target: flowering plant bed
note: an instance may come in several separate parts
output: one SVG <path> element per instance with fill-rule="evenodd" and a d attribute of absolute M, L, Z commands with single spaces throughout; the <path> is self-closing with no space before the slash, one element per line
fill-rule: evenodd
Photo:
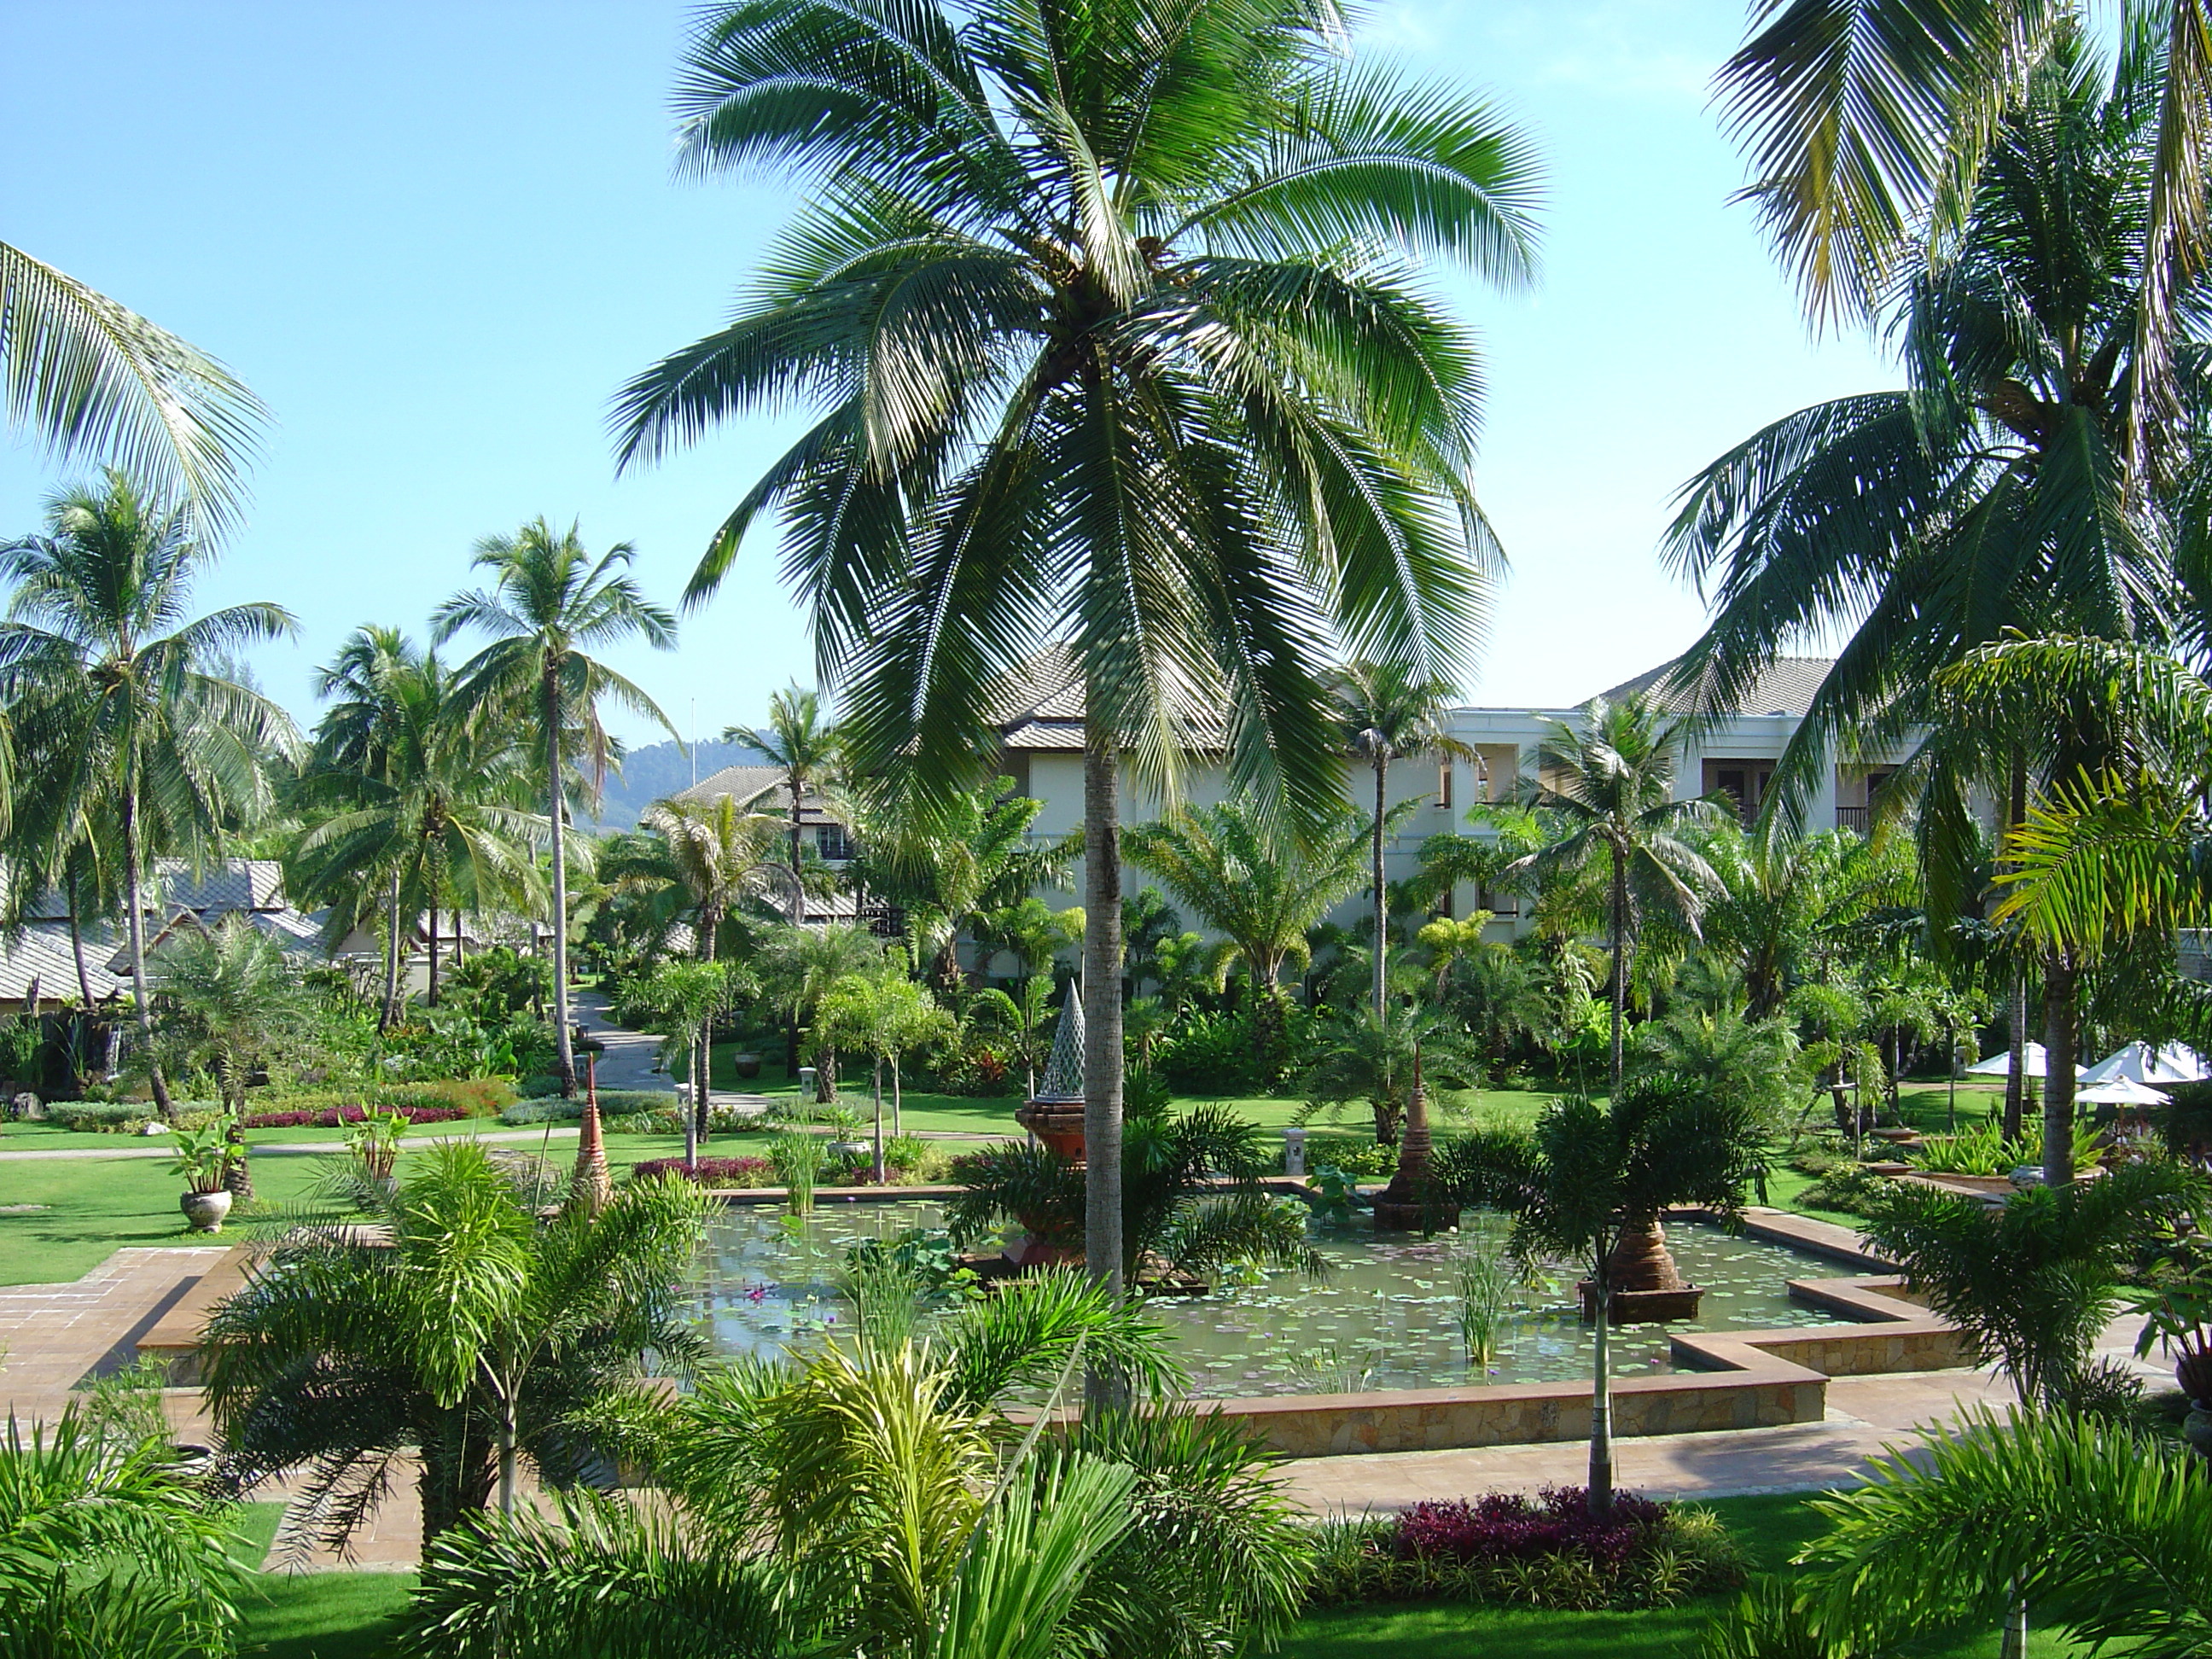
<path fill-rule="evenodd" d="M 244 1128 L 279 1128 L 308 1127 L 334 1127 L 360 1124 L 367 1114 L 362 1104 L 343 1104 L 319 1109 L 270 1112 L 248 1115 L 242 1120 Z M 465 1119 L 472 1115 L 457 1107 L 403 1104 L 377 1109 L 404 1118 L 411 1124 L 435 1123 Z"/>
<path fill-rule="evenodd" d="M 682 1157 L 642 1160 L 633 1167 L 633 1178 L 642 1180 L 669 1174 L 689 1177 L 708 1187 L 748 1188 L 777 1185 L 773 1162 L 765 1157 L 702 1157 L 688 1170 Z"/>
<path fill-rule="evenodd" d="M 1709 1511 L 1617 1493 L 1610 1516 L 1592 1516 L 1584 1488 L 1547 1488 L 1536 1498 L 1503 1492 L 1467 1501 L 1418 1503 L 1395 1516 L 1364 1517 L 1325 1527 L 1310 1599 L 1316 1605 L 1445 1599 L 1580 1610 L 1663 1606 L 1745 1582 L 1747 1563 L 1741 1548 Z"/>

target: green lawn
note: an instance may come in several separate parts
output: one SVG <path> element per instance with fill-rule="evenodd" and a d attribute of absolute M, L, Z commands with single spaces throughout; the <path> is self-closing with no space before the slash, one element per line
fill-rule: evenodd
<path fill-rule="evenodd" d="M 0 1152 L 69 1149 L 138 1150 L 163 1146 L 165 1138 L 67 1130 L 52 1123 L 17 1121 L 0 1126 Z M 306 1127 L 249 1129 L 245 1133 L 250 1146 L 343 1140 L 347 1131 L 343 1127 Z M 502 1132 L 511 1127 L 493 1116 L 465 1118 L 422 1125 L 410 1133 L 422 1135 L 443 1136 Z"/>

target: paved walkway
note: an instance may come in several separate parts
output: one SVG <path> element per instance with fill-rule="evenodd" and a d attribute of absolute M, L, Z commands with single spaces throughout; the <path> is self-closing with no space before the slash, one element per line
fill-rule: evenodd
<path fill-rule="evenodd" d="M 174 1149 L 164 1143 L 148 1146 L 0 1152 L 0 1162 L 44 1160 L 101 1160 L 174 1158 Z M 327 1155 L 344 1152 L 348 1148 L 343 1140 L 314 1140 L 277 1143 L 254 1141 L 250 1148 L 253 1158 Z M 477 1133 L 462 1138 L 489 1144 L 543 1140 L 548 1130 L 540 1126 Z M 456 1137 L 433 1133 L 404 1137 L 398 1143 L 404 1150 L 421 1150 Z M 550 1132 L 554 1138 L 574 1137 L 580 1132 L 574 1127 L 554 1127 Z"/>

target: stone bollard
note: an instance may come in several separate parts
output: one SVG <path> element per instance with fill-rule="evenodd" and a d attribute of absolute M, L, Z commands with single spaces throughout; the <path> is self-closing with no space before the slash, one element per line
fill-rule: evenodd
<path fill-rule="evenodd" d="M 1306 1129 L 1302 1127 L 1290 1127 L 1284 1131 L 1284 1172 L 1287 1176 L 1302 1177 L 1306 1175 Z"/>

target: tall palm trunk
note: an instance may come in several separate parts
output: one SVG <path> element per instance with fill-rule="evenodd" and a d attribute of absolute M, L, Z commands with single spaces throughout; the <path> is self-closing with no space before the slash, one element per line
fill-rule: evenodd
<path fill-rule="evenodd" d="M 801 780 L 788 774 L 785 783 L 790 793 L 789 866 L 791 879 L 790 904 L 790 925 L 795 928 L 805 926 L 805 900 L 802 873 L 801 831 Z M 794 1006 L 786 1024 L 786 1073 L 788 1079 L 796 1082 L 801 1058 L 801 1032 L 798 1010 Z"/>
<path fill-rule="evenodd" d="M 398 992 L 402 956 L 400 900 L 401 884 L 399 871 L 396 867 L 390 877 L 386 906 L 386 942 L 384 989 L 379 1024 L 380 1032 L 387 1030 L 397 1020 L 399 999 Z"/>
<path fill-rule="evenodd" d="M 1597 1518 L 1610 1516 L 1613 1508 L 1613 1470 L 1609 1359 L 1611 1249 L 1601 1234 L 1592 1277 L 1595 1324 L 1593 1337 L 1593 1389 L 1587 1479 L 1589 1512 Z"/>
<path fill-rule="evenodd" d="M 1613 848 L 1610 915 L 1611 949 L 1613 954 L 1610 1047 L 1610 1097 L 1618 1100 L 1624 1076 L 1624 1038 L 1628 970 L 1626 956 L 1629 919 L 1627 861 L 1626 853 L 1617 846 Z"/>
<path fill-rule="evenodd" d="M 173 1121 L 173 1109 L 155 1048 L 150 997 L 146 972 L 146 947 L 142 887 L 143 872 L 139 836 L 139 799 L 135 767 L 125 773 L 121 807 L 125 867 L 125 902 L 134 994 L 135 1015 L 146 1055 L 155 1109 L 164 1121 Z"/>
<path fill-rule="evenodd" d="M 1373 1012 L 1379 1029 L 1385 1015 L 1387 895 L 1384 875 L 1384 831 L 1388 760 L 1378 750 L 1373 762 L 1374 784 L 1374 812 L 1371 828 L 1371 871 L 1374 926 L 1372 982 Z"/>
<path fill-rule="evenodd" d="M 429 921 L 426 1005 L 433 1009 L 438 1006 L 440 957 L 439 938 L 441 915 L 434 885 L 429 908 Z"/>
<path fill-rule="evenodd" d="M 2027 994 L 2025 969 L 2015 965 L 2011 974 L 2008 1001 L 2009 1051 L 2003 1109 L 2003 1137 L 2008 1141 L 2017 1140 L 2021 1134 L 2027 1089 L 2025 1050 L 2028 1035 Z M 2004 839 L 2008 839 L 2025 818 L 2027 782 L 2025 757 L 2015 747 L 2009 763 Z M 2008 867 L 2001 860 L 2000 868 Z"/>
<path fill-rule="evenodd" d="M 563 1097 L 574 1097 L 575 1084 L 568 988 L 567 893 L 564 838 L 565 817 L 562 757 L 558 661 L 548 660 L 543 673 L 542 690 L 546 739 L 551 853 L 551 920 L 553 933 L 554 1024 L 556 1043 L 556 1070 Z"/>
<path fill-rule="evenodd" d="M 1121 958 L 1117 753 L 1113 732 L 1097 714 L 1110 704 L 1092 687 L 1085 752 L 1085 934 L 1084 950 L 1085 1213 L 1085 1261 L 1088 1273 L 1117 1297 L 1123 1294 L 1122 1139 L 1122 1010 L 1120 993 Z"/>
<path fill-rule="evenodd" d="M 73 870 L 65 878 L 64 890 L 67 916 L 74 965 L 79 986 L 82 1005 L 88 1015 L 94 1004 L 82 939 L 77 878 Z"/>
<path fill-rule="evenodd" d="M 2069 1185 L 2074 1178 L 2072 1141 L 2078 1037 L 2077 971 L 2069 953 L 2063 948 L 2052 950 L 2046 957 L 2044 970 L 2046 1070 L 2043 1102 L 2043 1173 L 2045 1184 L 2056 1188 Z"/>

